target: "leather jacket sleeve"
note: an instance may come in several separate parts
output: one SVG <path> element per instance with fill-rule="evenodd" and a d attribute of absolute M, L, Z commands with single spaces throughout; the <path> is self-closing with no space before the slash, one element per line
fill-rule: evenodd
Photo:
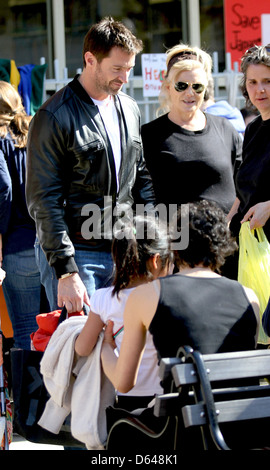
<path fill-rule="evenodd" d="M 133 189 L 133 196 L 135 203 L 147 205 L 150 208 L 154 208 L 156 203 L 152 180 L 152 179 L 148 170 L 142 152 L 139 161 L 138 159 L 136 177 L 135 183 Z"/>
<path fill-rule="evenodd" d="M 55 117 L 48 111 L 41 109 L 36 115 L 37 119 L 34 118 L 31 123 L 28 140 L 27 160 L 26 196 L 29 213 L 36 222 L 37 235 L 41 245 L 46 254 L 49 264 L 55 267 L 58 277 L 65 272 L 78 272 L 78 268 L 74 259 L 74 247 L 70 239 L 68 227 L 65 218 L 65 207 L 66 175 L 65 158 L 67 154 L 65 143 L 65 135 Z"/>

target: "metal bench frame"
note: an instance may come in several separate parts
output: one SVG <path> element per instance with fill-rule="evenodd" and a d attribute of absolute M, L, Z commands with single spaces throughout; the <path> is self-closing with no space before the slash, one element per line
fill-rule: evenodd
<path fill-rule="evenodd" d="M 243 351 L 239 352 L 204 355 L 188 346 L 179 349 L 178 357 L 162 359 L 160 367 L 160 376 L 162 380 L 172 379 L 172 392 L 157 396 L 154 411 L 155 416 L 166 416 L 174 414 L 182 416 L 185 428 L 200 427 L 205 449 L 214 448 L 221 450 L 230 450 L 220 428 L 220 423 L 230 423 L 270 418 L 270 386 L 268 381 L 270 376 L 270 349 L 251 351 Z M 182 404 L 181 396 L 187 396 L 188 392 L 191 403 Z M 255 380 L 258 384 L 254 385 Z"/>

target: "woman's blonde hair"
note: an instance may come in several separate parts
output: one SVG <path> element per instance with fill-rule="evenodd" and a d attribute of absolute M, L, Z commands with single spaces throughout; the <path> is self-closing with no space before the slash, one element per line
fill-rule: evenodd
<path fill-rule="evenodd" d="M 159 97 L 159 101 L 160 105 L 157 111 L 157 115 L 159 116 L 166 113 L 170 111 L 171 107 L 171 102 L 170 95 L 168 87 L 169 84 L 175 81 L 177 76 L 182 72 L 187 71 L 191 71 L 196 69 L 200 69 L 202 73 L 202 77 L 201 81 L 205 86 L 205 91 L 208 83 L 208 77 L 205 68 L 201 62 L 197 60 L 179 60 L 174 63 L 171 67 L 168 74 L 162 83 L 160 92 Z M 202 95 L 206 92 L 204 91 Z"/>
<path fill-rule="evenodd" d="M 4 139 L 9 132 L 17 147 L 26 147 L 29 127 L 31 116 L 28 116 L 24 109 L 20 95 L 10 83 L 4 81 L 0 81 L 0 137 Z"/>
<path fill-rule="evenodd" d="M 213 64 L 211 56 L 205 51 L 196 46 L 192 47 L 192 46 L 186 44 L 180 43 L 167 50 L 166 55 L 167 53 L 166 63 L 167 71 L 167 75 L 168 75 L 172 64 L 180 60 L 192 58 L 194 55 L 194 60 L 197 60 L 202 63 L 206 72 L 208 79 L 211 76 Z"/>

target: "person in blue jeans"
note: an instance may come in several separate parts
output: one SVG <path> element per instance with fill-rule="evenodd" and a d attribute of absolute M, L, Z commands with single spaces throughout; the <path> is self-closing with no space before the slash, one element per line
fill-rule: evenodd
<path fill-rule="evenodd" d="M 25 181 L 26 147 L 30 117 L 26 114 L 20 96 L 13 86 L 7 82 L 0 81 L 0 265 L 7 274 L 2 284 L 5 301 L 13 330 L 14 346 L 19 348 L 30 349 L 30 334 L 37 329 L 36 316 L 40 313 L 41 303 L 41 289 L 40 274 L 35 258 L 34 244 L 36 235 L 35 224 L 28 212 L 25 199 Z"/>

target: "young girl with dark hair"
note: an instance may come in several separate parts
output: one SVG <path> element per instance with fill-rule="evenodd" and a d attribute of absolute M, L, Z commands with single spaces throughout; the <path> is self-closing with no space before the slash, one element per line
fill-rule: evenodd
<path fill-rule="evenodd" d="M 119 353 L 123 335 L 123 314 L 128 297 L 135 287 L 153 280 L 158 277 L 167 275 L 172 265 L 173 257 L 170 247 L 170 242 L 166 228 L 162 226 L 158 220 L 151 216 L 135 217 L 133 223 L 129 222 L 120 226 L 114 233 L 114 238 L 112 248 L 112 253 L 115 266 L 115 273 L 112 287 L 98 289 L 90 298 L 90 311 L 86 324 L 76 341 L 75 346 L 76 353 L 81 356 L 86 356 L 90 354 L 96 343 L 99 334 L 110 319 L 114 324 L 114 335 L 117 353 Z M 156 351 L 149 332 L 146 336 L 146 341 L 136 385 L 130 393 L 124 395 L 117 393 L 117 404 L 122 408 L 130 410 L 147 406 L 155 394 L 162 392 L 158 375 L 158 364 Z"/>

